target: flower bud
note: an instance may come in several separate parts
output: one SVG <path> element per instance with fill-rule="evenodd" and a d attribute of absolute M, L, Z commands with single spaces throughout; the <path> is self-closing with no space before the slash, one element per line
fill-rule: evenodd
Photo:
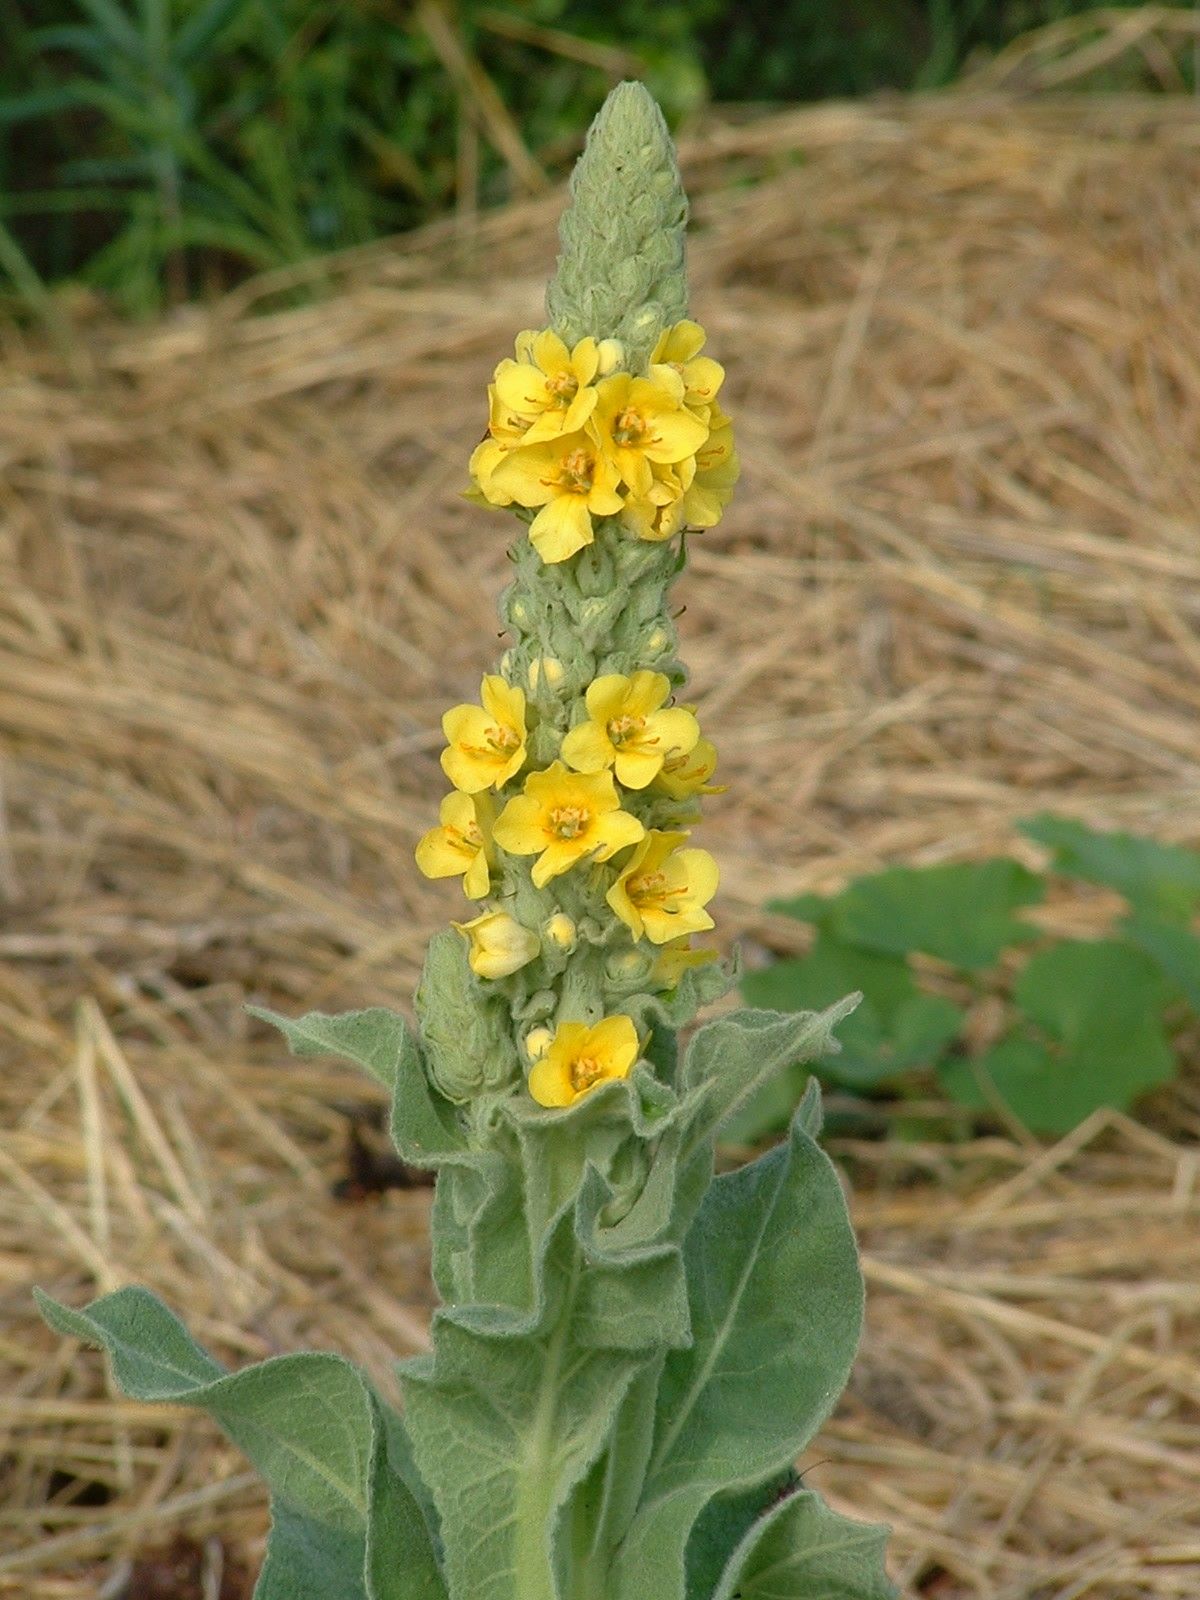
<path fill-rule="evenodd" d="M 637 983 L 643 980 L 649 973 L 653 964 L 653 957 L 643 950 L 633 949 L 611 956 L 606 963 L 606 974 L 613 983 L 624 985 Z"/>
<path fill-rule="evenodd" d="M 530 1061 L 536 1061 L 547 1052 L 553 1039 L 553 1030 L 545 1026 L 540 1026 L 532 1029 L 525 1035 L 524 1044 L 526 1052 Z"/>
<path fill-rule="evenodd" d="M 531 692 L 536 692 L 543 679 L 548 688 L 555 689 L 561 685 L 565 676 L 565 668 L 558 658 L 550 656 L 535 658 L 530 664 L 528 670 L 528 681 Z"/>
<path fill-rule="evenodd" d="M 415 998 L 430 1078 L 440 1093 L 455 1103 L 464 1103 L 480 1093 L 499 1090 L 516 1077 L 520 1066 L 512 1034 L 510 1009 L 500 994 L 493 998 L 482 995 L 469 970 L 464 943 L 449 927 L 434 934 L 428 949 L 424 971 Z"/>
<path fill-rule="evenodd" d="M 517 598 L 510 603 L 508 610 L 508 615 L 511 622 L 521 627 L 525 627 L 529 621 L 529 607 L 523 599 Z"/>
<path fill-rule="evenodd" d="M 466 923 L 453 925 L 470 941 L 469 964 L 475 975 L 488 979 L 503 978 L 518 970 L 536 957 L 540 950 L 540 939 L 506 912 L 486 912 Z"/>
<path fill-rule="evenodd" d="M 577 942 L 577 931 L 575 922 L 561 911 L 552 916 L 545 924 L 542 930 L 543 939 L 565 953 L 573 951 Z"/>
<path fill-rule="evenodd" d="M 604 378 L 625 365 L 625 351 L 621 341 L 611 338 L 600 340 L 598 347 L 599 362 L 598 375 Z"/>

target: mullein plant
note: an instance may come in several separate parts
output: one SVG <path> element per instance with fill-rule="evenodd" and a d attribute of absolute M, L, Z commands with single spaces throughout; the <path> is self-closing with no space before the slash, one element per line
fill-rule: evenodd
<path fill-rule="evenodd" d="M 416 998 L 417 1030 L 384 1008 L 290 1020 L 264 1011 L 300 1055 L 334 1053 L 362 1065 L 391 1093 L 391 1135 L 404 1162 L 436 1170 L 431 1267 L 440 1298 L 428 1352 L 398 1365 L 403 1414 L 335 1354 L 295 1354 L 229 1373 L 146 1291 L 128 1287 L 77 1312 L 41 1299 L 57 1330 L 103 1345 L 129 1394 L 205 1408 L 258 1465 L 272 1488 L 272 1531 L 256 1597 L 287 1600 L 884 1600 L 883 1533 L 832 1512 L 793 1469 L 845 1384 L 860 1332 L 863 1287 L 839 1181 L 816 1142 L 820 1101 L 810 1088 L 782 1145 L 742 1168 L 714 1178 L 714 1143 L 723 1125 L 779 1071 L 826 1053 L 854 998 L 819 1014 L 728 1011 L 677 1043 L 699 1009 L 732 985 L 715 953 L 691 942 L 708 930 L 718 867 L 689 837 L 717 761 L 693 709 L 677 700 L 686 682 L 667 596 L 683 562 L 683 533 L 716 524 L 738 473 L 730 423 L 721 406 L 723 372 L 686 314 L 685 197 L 661 113 L 640 85 L 623 84 L 600 110 L 574 175 L 545 330 L 520 334 L 489 389 L 489 431 L 472 458 L 473 496 L 520 519 L 501 615 L 513 642 L 472 702 L 447 712 L 442 766 L 451 788 L 416 854 L 425 875 L 459 879 L 474 912 L 434 936 Z"/>

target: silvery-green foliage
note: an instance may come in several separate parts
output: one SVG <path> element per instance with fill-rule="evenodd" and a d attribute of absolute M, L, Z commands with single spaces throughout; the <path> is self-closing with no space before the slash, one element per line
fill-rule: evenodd
<path fill-rule="evenodd" d="M 631 371 L 644 367 L 663 328 L 687 316 L 687 291 L 684 246 L 687 204 L 670 136 L 657 104 L 639 83 L 624 83 L 611 93 L 593 121 L 584 151 L 571 178 L 571 201 L 561 221 L 558 269 L 547 291 L 547 309 L 551 326 L 569 346 L 586 336 L 620 339 Z"/>
<path fill-rule="evenodd" d="M 798 1110 L 787 1142 L 750 1165 L 713 1179 L 714 1136 L 766 1074 L 828 1051 L 843 1005 L 823 1014 L 732 1013 L 704 1026 L 677 1060 L 672 1049 L 563 1111 L 545 1111 L 520 1093 L 485 1096 L 487 1109 L 455 1105 L 432 1085 L 421 1044 L 399 1016 L 383 1009 L 275 1020 L 299 1054 L 336 1053 L 360 1064 L 392 1093 L 391 1132 L 402 1159 L 437 1171 L 434 1272 L 442 1297 L 428 1354 L 400 1364 L 403 1421 L 338 1356 L 286 1356 L 228 1375 L 146 1291 L 121 1290 L 80 1313 L 43 1302 L 54 1327 L 104 1346 L 127 1393 L 203 1406 L 254 1459 L 273 1489 L 273 1533 L 258 1600 L 645 1600 L 885 1600 L 880 1533 L 833 1515 L 808 1490 L 779 1497 L 781 1481 L 840 1393 L 858 1340 L 862 1285 L 838 1177 L 816 1144 L 820 1106 L 814 1089 Z"/>
<path fill-rule="evenodd" d="M 416 1002 L 430 1075 L 436 1087 L 452 1102 L 467 1102 L 487 1091 L 501 1089 L 515 1081 L 520 1067 L 512 1032 L 510 1009 L 500 996 L 488 997 L 469 968 L 466 943 L 454 928 L 439 929 L 430 940 Z M 430 995 L 437 996 L 436 1004 L 427 1003 Z"/>

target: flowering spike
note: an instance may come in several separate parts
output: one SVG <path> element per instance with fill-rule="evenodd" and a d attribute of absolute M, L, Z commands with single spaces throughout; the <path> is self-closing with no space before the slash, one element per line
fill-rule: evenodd
<path fill-rule="evenodd" d="M 611 92 L 594 120 L 570 183 L 570 203 L 560 223 L 561 254 L 547 293 L 547 310 L 553 329 L 568 346 L 590 335 L 598 340 L 615 339 L 622 345 L 627 369 L 642 372 L 664 328 L 686 317 L 687 299 L 684 235 L 688 209 L 672 142 L 658 105 L 641 83 L 625 81 Z"/>

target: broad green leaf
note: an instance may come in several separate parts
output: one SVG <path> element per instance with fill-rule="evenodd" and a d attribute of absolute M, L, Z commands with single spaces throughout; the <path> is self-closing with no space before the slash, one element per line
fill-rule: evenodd
<path fill-rule="evenodd" d="M 853 1238 L 838 1177 L 803 1125 L 811 1113 L 804 1107 L 786 1144 L 712 1184 L 684 1245 L 694 1344 L 668 1356 L 658 1398 L 658 1426 L 641 1505 L 614 1565 L 613 1600 L 684 1600 L 685 1550 L 699 1514 L 716 1495 L 748 1490 L 788 1468 L 824 1420 L 846 1381 L 860 1333 L 863 1295 Z"/>
<path fill-rule="evenodd" d="M 1101 1027 L 1093 1036 L 1083 1035 L 1070 1046 L 1052 1045 L 1018 1034 L 1000 1042 L 973 1063 L 961 1060 L 946 1063 L 938 1073 L 946 1093 L 963 1105 L 982 1111 L 994 1110 L 994 1100 L 981 1090 L 980 1078 L 990 1082 L 996 1095 L 1025 1126 L 1038 1133 L 1057 1135 L 1069 1132 L 1100 1106 L 1127 1110 L 1140 1095 L 1172 1078 L 1176 1063 L 1160 1029 L 1149 1023 L 1116 1039 Z"/>
<path fill-rule="evenodd" d="M 862 996 L 850 995 L 823 1011 L 786 1014 L 745 1008 L 714 1020 L 697 1031 L 687 1051 L 682 1070 L 683 1094 L 700 1096 L 688 1135 L 694 1149 L 728 1123 L 764 1086 L 789 1067 L 824 1057 L 838 1048 L 833 1029 L 852 1013 Z"/>
<path fill-rule="evenodd" d="M 402 1159 L 414 1166 L 432 1167 L 463 1157 L 465 1139 L 453 1106 L 432 1090 L 422 1066 L 420 1047 L 405 1018 L 380 1006 L 337 1015 L 314 1012 L 293 1020 L 261 1007 L 249 1006 L 248 1012 L 280 1030 L 297 1056 L 337 1055 L 362 1067 L 392 1093 L 391 1136 Z"/>
<path fill-rule="evenodd" d="M 926 953 L 960 969 L 976 970 L 993 964 L 1007 946 L 1035 937 L 1036 929 L 1012 916 L 1019 907 L 1040 902 L 1045 889 L 1042 880 L 1013 860 L 998 859 L 921 868 L 896 868 L 855 881 L 833 901 L 827 925 L 841 942 L 888 954 Z"/>
<path fill-rule="evenodd" d="M 303 1057 L 335 1055 L 362 1067 L 389 1091 L 395 1088 L 398 1063 L 409 1034 L 408 1024 L 402 1016 L 383 1007 L 374 1007 L 342 1014 L 309 1013 L 298 1018 L 291 1018 L 264 1007 L 247 1005 L 246 1012 L 283 1032 L 294 1054 Z"/>
<path fill-rule="evenodd" d="M 1156 965 L 1140 951 L 1119 940 L 1063 941 L 1032 956 L 1014 985 L 1014 1000 L 1029 1018 L 1068 1044 L 1107 1027 L 1119 1045 L 1119 1036 L 1159 1020 L 1165 996 L 1165 983 Z"/>
<path fill-rule="evenodd" d="M 1121 930 L 1158 968 L 1161 973 L 1175 986 L 1194 1011 L 1200 1014 L 1200 936 L 1182 927 L 1136 915 L 1122 922 Z"/>
<path fill-rule="evenodd" d="M 331 1529 L 277 1501 L 272 1503 L 270 1533 L 266 1554 L 253 1594 L 253 1600 L 317 1600 L 402 1600 L 403 1591 L 378 1590 L 369 1595 L 365 1582 L 363 1540 L 358 1534 L 342 1529 Z"/>
<path fill-rule="evenodd" d="M 991 1103 L 978 1082 L 981 1075 L 1024 1124 L 1037 1132 L 1057 1134 L 1069 1131 L 1100 1106 L 1126 1110 L 1141 1094 L 1171 1079 L 1176 1065 L 1162 1027 L 1162 1010 L 1167 991 L 1161 972 L 1143 952 L 1118 940 L 1065 941 L 1033 955 L 1015 984 L 1014 999 L 1029 1021 L 1042 1031 L 1041 1038 L 1023 1028 L 994 1047 L 973 1064 L 963 1061 L 946 1064 L 940 1075 L 945 1090 L 965 1105 L 986 1110 Z"/>
<path fill-rule="evenodd" d="M 716 1496 L 700 1514 L 687 1544 L 685 1556 L 686 1600 L 711 1600 L 715 1589 L 727 1567 L 731 1553 L 737 1549 L 746 1534 L 784 1493 L 801 1485 L 794 1470 L 789 1467 L 775 1479 L 739 1494 Z"/>
<path fill-rule="evenodd" d="M 1054 851 L 1054 866 L 1059 872 L 1116 889 L 1137 910 L 1177 919 L 1186 918 L 1200 903 L 1200 852 L 1121 832 L 1097 831 L 1074 819 L 1041 814 L 1018 825 L 1021 833 Z"/>
<path fill-rule="evenodd" d="M 422 1477 L 431 1486 L 440 1518 L 450 1594 L 478 1600 L 557 1600 L 555 1569 L 560 1519 L 569 1498 L 604 1451 L 626 1391 L 647 1358 L 621 1351 L 577 1348 L 570 1337 L 570 1318 L 563 1316 L 547 1338 L 497 1332 L 495 1337 L 483 1337 L 440 1318 L 435 1323 L 435 1353 L 401 1365 L 407 1424 Z"/>
<path fill-rule="evenodd" d="M 808 922 L 821 926 L 827 920 L 834 898 L 813 893 L 807 893 L 794 897 L 767 901 L 766 909 L 774 914 L 785 915 L 799 921 Z"/>
<path fill-rule="evenodd" d="M 887 1576 L 883 1558 L 888 1532 L 883 1528 L 850 1520 L 831 1510 L 815 1493 L 802 1490 L 786 1497 L 765 1514 L 746 1534 L 732 1555 L 711 1600 L 893 1600 L 897 1592 Z"/>
<path fill-rule="evenodd" d="M 257 1593 L 272 1600 L 293 1600 L 319 1579 L 317 1593 L 375 1600 L 445 1600 L 431 1534 L 417 1497 L 401 1475 L 397 1455 L 387 1451 L 382 1408 L 358 1370 L 338 1355 L 312 1353 L 281 1356 L 230 1374 L 197 1345 L 177 1318 L 147 1290 L 129 1287 L 99 1299 L 82 1312 L 71 1310 L 38 1293 L 39 1308 L 55 1330 L 104 1347 L 121 1388 L 137 1399 L 192 1405 L 207 1412 L 246 1454 L 271 1488 L 273 1521 L 277 1530 Z M 398 1553 L 403 1548 L 405 1587 L 370 1586 L 365 1562 L 371 1537 Z"/>

